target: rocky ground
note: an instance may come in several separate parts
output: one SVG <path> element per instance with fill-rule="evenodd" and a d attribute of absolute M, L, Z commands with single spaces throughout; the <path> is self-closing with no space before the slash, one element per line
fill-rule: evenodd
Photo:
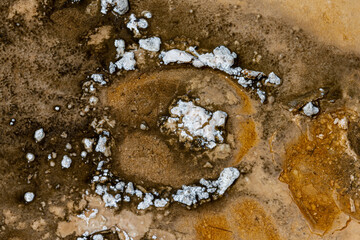
<path fill-rule="evenodd" d="M 360 58 L 358 2 L 329 1 L 257 0 L 253 1 L 215 0 L 172 1 L 168 0 L 130 1 L 129 7 L 119 14 L 109 1 L 91 0 L 2 0 L 0 4 L 0 133 L 0 239 L 215 239 L 359 239 L 360 199 L 359 161 L 360 149 Z M 195 121 L 207 116 L 214 118 L 216 111 L 226 112 L 226 122 L 218 124 L 208 139 L 195 132 L 168 131 L 174 126 L 163 125 L 174 115 L 172 110 L 180 100 L 197 105 Z M 196 67 L 203 55 L 222 45 L 237 54 L 232 66 L 258 71 L 265 74 L 247 78 L 252 83 L 247 85 L 221 65 Z M 155 36 L 161 39 L 160 51 L 139 47 L 139 40 Z M 184 63 L 166 63 L 166 58 L 158 56 L 172 49 L 181 50 Z M 183 185 L 193 188 L 197 195 L 191 204 L 184 198 Z M 137 17 L 138 32 L 128 29 L 132 14 Z M 280 84 L 269 82 L 271 71 L 281 78 Z M 201 178 L 209 180 L 214 185 L 203 188 Z M 124 40 L 124 49 L 113 43 L 120 39 Z M 209 196 L 200 195 L 205 188 Z M 116 63 L 114 72 L 108 67 Z M 196 47 L 198 57 L 190 47 Z M 232 175 L 224 175 L 227 168 Z M 209 140 L 217 130 L 216 138 Z M 141 28 L 145 20 L 149 25 Z M 230 62 L 234 59 L 226 54 Z"/>

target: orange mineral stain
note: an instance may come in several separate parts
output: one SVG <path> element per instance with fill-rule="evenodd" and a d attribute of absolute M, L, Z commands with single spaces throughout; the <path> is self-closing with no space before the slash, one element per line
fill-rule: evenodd
<path fill-rule="evenodd" d="M 277 240 L 281 239 L 277 229 L 270 216 L 268 215 L 260 204 L 254 200 L 250 199 L 247 199 L 232 207 L 232 224 L 235 230 L 239 237 L 236 239 L 252 239 L 273 240 Z"/>
<path fill-rule="evenodd" d="M 281 239 L 277 227 L 272 219 L 257 200 L 246 198 L 244 199 L 239 199 L 234 203 L 230 203 L 226 210 L 201 217 L 196 223 L 195 228 L 198 240 L 219 240 L 238 239 L 255 240 L 259 239 L 264 240 L 277 240 Z"/>
<path fill-rule="evenodd" d="M 312 122 L 307 133 L 303 133 L 295 142 L 286 148 L 286 158 L 280 180 L 288 184 L 294 200 L 305 217 L 314 232 L 322 235 L 335 228 L 338 229 L 347 223 L 337 221 L 343 211 L 349 212 L 351 202 L 350 198 L 355 199 L 357 198 L 351 194 L 350 174 L 354 168 L 352 157 L 346 154 L 347 144 L 346 132 L 347 128 L 347 122 L 352 116 L 348 113 L 341 111 L 338 112 L 325 114 L 320 116 Z M 335 226 L 340 223 L 342 226 Z"/>
<path fill-rule="evenodd" d="M 234 161 L 233 165 L 235 166 L 239 164 L 242 159 L 252 147 L 256 145 L 257 141 L 257 134 L 255 128 L 255 122 L 250 118 L 240 122 L 239 126 L 240 124 L 239 130 L 237 134 L 237 139 L 239 142 L 241 147 L 238 152 L 235 158 L 234 157 Z"/>

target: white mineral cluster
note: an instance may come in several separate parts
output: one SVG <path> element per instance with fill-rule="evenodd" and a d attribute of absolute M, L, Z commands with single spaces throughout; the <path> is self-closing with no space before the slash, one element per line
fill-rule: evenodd
<path fill-rule="evenodd" d="M 258 96 L 260 99 L 261 103 L 264 103 L 266 99 L 266 93 L 263 91 L 259 89 L 257 89 L 256 92 Z"/>
<path fill-rule="evenodd" d="M 215 192 L 220 195 L 223 195 L 225 192 L 233 183 L 240 175 L 240 173 L 237 168 L 230 167 L 229 168 L 225 168 L 221 173 L 218 179 L 214 181 L 210 181 L 203 179 L 200 180 L 200 184 L 204 185 L 207 189 L 207 191 L 211 193 Z"/>
<path fill-rule="evenodd" d="M 257 91 L 257 93 L 262 103 L 264 103 L 266 99 L 266 95 L 265 91 L 261 90 L 262 85 L 261 80 L 265 78 L 264 84 L 268 83 L 270 84 L 277 85 L 281 84 L 281 79 L 272 72 L 271 72 L 267 78 L 263 72 L 253 71 L 249 70 L 238 67 L 233 67 L 237 55 L 235 52 L 231 52 L 229 49 L 224 46 L 220 46 L 215 48 L 212 52 L 208 53 L 200 54 L 196 51 L 195 47 L 189 47 L 188 52 L 176 49 L 172 49 L 168 51 L 162 51 L 159 57 L 165 65 L 172 63 L 187 63 L 191 64 L 195 67 L 199 68 L 204 67 L 210 67 L 224 72 L 228 74 L 238 81 L 240 85 L 246 88 L 250 87 Z"/>
<path fill-rule="evenodd" d="M 146 29 L 148 27 L 148 23 L 146 19 L 143 18 L 137 19 L 135 15 L 133 14 L 131 14 L 129 20 L 129 21 L 126 26 L 130 30 L 134 33 L 134 37 L 138 37 L 141 36 L 139 29 Z"/>
<path fill-rule="evenodd" d="M 223 195 L 228 188 L 233 184 L 236 179 L 240 176 L 240 172 L 235 168 L 231 167 L 229 168 L 225 168 L 221 173 L 217 180 L 213 181 L 202 179 L 200 181 L 201 186 L 189 186 L 183 185 L 181 189 L 177 190 L 176 194 L 172 196 L 174 201 L 182 203 L 188 206 L 192 206 L 202 200 L 209 199 L 212 194 Z"/>
<path fill-rule="evenodd" d="M 102 235 L 101 234 L 97 234 L 93 236 L 93 240 L 103 240 L 104 239 Z"/>
<path fill-rule="evenodd" d="M 83 145 L 84 143 L 85 150 L 89 153 L 91 153 L 93 150 L 93 145 L 95 141 L 94 139 L 90 138 L 84 138 L 82 141 Z"/>
<path fill-rule="evenodd" d="M 169 202 L 169 199 L 167 198 L 163 198 L 159 199 L 156 199 L 154 202 L 154 206 L 157 208 L 161 208 L 166 207 Z"/>
<path fill-rule="evenodd" d="M 111 62 L 110 61 L 109 69 L 109 73 L 111 74 L 115 73 L 116 69 L 121 70 L 129 71 L 131 70 L 135 70 L 136 63 L 135 56 L 134 52 L 128 51 L 130 52 L 125 52 L 125 41 L 121 39 L 114 40 L 114 44 L 116 48 L 116 57 L 117 61 L 115 63 Z"/>
<path fill-rule="evenodd" d="M 210 198 L 210 196 L 205 187 L 195 186 L 188 186 L 184 185 L 183 184 L 182 189 L 177 190 L 176 194 L 173 195 L 173 199 L 177 202 L 182 203 L 189 206 L 194 205 L 199 201 L 204 200 Z"/>
<path fill-rule="evenodd" d="M 91 79 L 93 79 L 93 80 L 101 85 L 106 85 L 107 82 L 104 80 L 104 78 L 103 74 L 93 74 L 91 75 Z"/>
<path fill-rule="evenodd" d="M 134 70 L 135 70 L 136 60 L 135 61 L 135 56 L 133 52 L 125 52 L 122 57 L 121 59 L 114 63 L 119 70 L 123 69 L 127 71 Z"/>
<path fill-rule="evenodd" d="M 26 156 L 27 161 L 30 162 L 34 161 L 35 159 L 35 155 L 32 153 L 27 153 Z"/>
<path fill-rule="evenodd" d="M 148 11 L 143 11 L 142 14 L 143 16 L 149 19 L 152 18 L 152 13 Z"/>
<path fill-rule="evenodd" d="M 35 196 L 36 195 L 32 192 L 26 192 L 24 195 L 24 200 L 28 203 L 33 201 Z"/>
<path fill-rule="evenodd" d="M 97 184 L 95 188 L 95 193 L 101 195 L 106 207 L 117 207 L 119 202 L 129 202 L 135 198 L 140 201 L 137 207 L 138 210 L 145 210 L 151 207 L 160 208 L 165 208 L 172 202 L 178 202 L 190 206 L 203 203 L 200 200 L 209 200 L 214 197 L 222 196 L 240 175 L 240 173 L 238 169 L 232 167 L 226 168 L 222 171 L 218 179 L 214 180 L 209 180 L 201 179 L 198 185 L 190 186 L 183 185 L 181 189 L 175 190 L 174 194 L 170 195 L 170 198 L 162 196 L 154 190 L 150 192 L 143 188 L 139 188 L 131 182 L 127 183 L 118 179 L 114 179 L 112 173 L 107 169 L 102 170 L 103 162 L 99 162 L 97 170 L 101 170 L 100 174 L 93 177 L 92 182 Z M 112 183 L 110 186 L 105 182 Z"/>
<path fill-rule="evenodd" d="M 214 49 L 212 53 L 208 53 L 202 54 L 197 53 L 194 47 L 192 47 L 189 49 L 197 58 L 193 61 L 193 65 L 196 67 L 202 67 L 206 66 L 210 67 L 214 69 L 218 69 L 228 73 L 231 73 L 232 76 L 234 72 L 241 71 L 241 68 L 233 69 L 231 67 L 234 63 L 235 58 L 236 60 L 237 54 L 233 52 L 232 52 L 227 48 L 224 46 L 219 46 Z"/>
<path fill-rule="evenodd" d="M 268 75 L 268 79 L 264 81 L 266 82 L 264 83 L 269 83 L 277 85 L 280 85 L 281 83 L 281 79 L 277 76 L 276 76 L 274 72 L 272 72 Z"/>
<path fill-rule="evenodd" d="M 139 203 L 137 209 L 142 210 L 146 209 L 153 205 L 153 202 L 154 198 L 153 194 L 149 193 L 146 193 L 144 198 L 142 202 Z"/>
<path fill-rule="evenodd" d="M 310 117 L 315 115 L 319 113 L 319 108 L 315 106 L 312 102 L 308 102 L 303 108 L 303 112 L 305 115 Z"/>
<path fill-rule="evenodd" d="M 176 49 L 171 49 L 173 50 L 165 51 L 161 52 L 161 53 L 159 56 L 162 60 L 165 65 L 166 65 L 170 63 L 190 63 L 194 58 L 195 57 L 188 53 L 187 52 Z"/>
<path fill-rule="evenodd" d="M 129 5 L 128 0 L 101 0 L 101 13 L 103 14 L 107 14 L 109 8 L 111 8 L 113 13 L 120 15 L 122 15 L 126 13 L 129 9 Z"/>
<path fill-rule="evenodd" d="M 34 138 L 36 142 L 39 142 L 43 140 L 45 136 L 45 132 L 44 132 L 43 128 L 39 128 L 41 129 L 36 130 L 34 134 Z"/>
<path fill-rule="evenodd" d="M 232 52 L 224 46 L 219 46 L 214 49 L 212 53 L 198 54 L 194 47 L 190 47 L 189 50 L 192 54 L 185 51 L 177 50 L 179 49 L 174 49 L 167 51 L 163 51 L 159 56 L 163 61 L 164 64 L 175 63 L 192 63 L 193 66 L 198 68 L 207 66 L 214 69 L 218 69 L 227 73 L 231 75 L 240 75 L 242 69 L 238 67 L 239 68 L 231 68 L 237 56 L 236 53 Z"/>
<path fill-rule="evenodd" d="M 336 125 L 337 125 L 341 128 L 345 130 L 348 129 L 348 119 L 345 117 L 341 119 L 337 118 L 335 119 L 333 123 Z"/>
<path fill-rule="evenodd" d="M 162 130 L 165 131 L 176 134 L 179 138 L 179 142 L 190 142 L 194 143 L 195 141 L 199 142 L 202 147 L 212 149 L 219 143 L 223 143 L 224 139 L 224 132 L 219 129 L 224 129 L 227 116 L 226 112 L 220 111 L 210 112 L 203 108 L 195 105 L 192 101 L 188 101 L 178 100 L 176 104 L 170 108 L 170 117 L 165 117 L 163 123 Z"/>
<path fill-rule="evenodd" d="M 108 142 L 108 138 L 106 136 L 102 135 L 100 135 L 98 139 L 97 146 L 96 144 L 95 151 L 98 152 L 102 153 L 105 155 L 103 156 L 109 157 L 111 154 L 111 149 L 107 142 Z"/>
<path fill-rule="evenodd" d="M 62 168 L 65 168 L 66 169 L 70 167 L 71 166 L 72 160 L 69 156 L 65 155 L 64 155 L 62 159 L 61 164 Z"/>
<path fill-rule="evenodd" d="M 160 38 L 156 37 L 152 37 L 145 39 L 141 39 L 139 40 L 139 44 L 140 48 L 150 51 L 154 52 L 158 52 L 160 50 L 161 40 Z"/>
<path fill-rule="evenodd" d="M 118 39 L 114 41 L 114 45 L 116 48 L 117 56 L 116 54 L 116 59 L 118 59 L 122 56 L 124 55 L 125 51 L 125 41 L 122 39 Z"/>

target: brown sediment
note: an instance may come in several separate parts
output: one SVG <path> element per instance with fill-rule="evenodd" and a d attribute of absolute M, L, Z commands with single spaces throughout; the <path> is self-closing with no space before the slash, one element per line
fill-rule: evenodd
<path fill-rule="evenodd" d="M 112 209 L 106 207 L 100 197 L 88 196 L 83 198 L 86 200 L 87 207 L 87 211 L 83 211 L 83 217 L 81 217 L 77 214 L 67 216 L 67 221 L 59 221 L 57 228 L 57 235 L 63 239 L 70 236 L 74 233 L 79 236 L 86 232 L 90 233 L 101 232 L 103 228 L 110 229 L 116 227 L 126 231 L 134 240 L 138 240 L 148 231 L 152 221 L 153 221 L 153 216 L 151 212 L 143 215 L 138 215 L 127 210 L 123 210 L 120 212 L 116 212 Z M 141 222 L 141 224 L 137 223 Z M 120 239 L 120 231 L 119 236 Z"/>
<path fill-rule="evenodd" d="M 183 171 L 179 171 L 181 165 L 176 163 L 178 157 L 171 150 L 164 141 L 160 139 L 155 135 L 145 134 L 138 132 L 133 134 L 129 134 L 119 148 L 119 154 L 117 164 L 121 165 L 121 167 L 114 166 L 115 171 L 121 169 L 123 176 L 134 176 L 137 183 L 138 182 L 143 181 L 155 183 L 157 184 L 166 183 L 172 186 L 180 187 L 185 182 L 190 182 L 187 176 Z M 191 179 L 190 181 L 197 180 L 195 179 Z"/>
<path fill-rule="evenodd" d="M 37 0 L 23 1 L 25 0 L 17 0 L 19 1 L 14 1 L 14 2 L 10 9 L 8 16 L 9 19 L 13 18 L 16 14 L 20 14 L 23 15 L 25 20 L 29 22 L 29 21 L 33 20 L 34 21 L 35 20 L 35 16 L 38 15 L 37 10 L 39 3 Z"/>
<path fill-rule="evenodd" d="M 360 52 L 359 43 L 359 37 L 360 31 L 358 24 L 360 20 L 358 12 L 360 11 L 360 3 L 356 0 L 345 1 L 341 0 L 331 0 L 333 1 L 321 0 L 316 1 L 308 0 L 301 1 L 291 0 L 284 1 L 276 0 L 271 0 L 269 1 L 259 1 L 265 4 L 270 5 L 274 8 L 270 14 L 279 13 L 284 15 L 294 23 L 308 31 L 320 40 L 328 44 L 333 44 L 341 48 L 348 50 L 351 49 Z"/>

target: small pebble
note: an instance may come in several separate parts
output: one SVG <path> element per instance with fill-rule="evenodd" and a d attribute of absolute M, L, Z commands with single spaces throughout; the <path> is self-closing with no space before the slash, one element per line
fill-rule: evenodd
<path fill-rule="evenodd" d="M 66 169 L 70 167 L 72 162 L 71 158 L 70 158 L 66 155 L 64 155 L 62 160 L 61 162 L 62 168 L 66 168 Z"/>
<path fill-rule="evenodd" d="M 34 139 L 35 137 L 36 142 L 39 142 L 44 139 L 45 135 L 45 133 L 43 129 L 44 128 L 39 128 L 41 129 L 36 130 L 34 134 Z"/>
<path fill-rule="evenodd" d="M 32 202 L 35 196 L 36 195 L 32 192 L 27 192 L 24 194 L 24 198 L 27 203 Z"/>
<path fill-rule="evenodd" d="M 26 156 L 26 160 L 27 158 L 28 162 L 31 162 L 35 160 L 35 155 L 32 153 L 27 153 Z"/>
<path fill-rule="evenodd" d="M 303 108 L 303 112 L 305 115 L 310 117 L 315 115 L 319 113 L 320 109 L 311 102 L 308 102 Z"/>
<path fill-rule="evenodd" d="M 146 131 L 144 130 L 148 130 L 148 128 L 146 124 L 142 123 L 140 125 L 140 129 Z"/>
<path fill-rule="evenodd" d="M 143 16 L 149 19 L 153 17 L 152 16 L 151 12 L 147 11 L 143 11 L 142 14 Z"/>
<path fill-rule="evenodd" d="M 72 149 L 72 145 L 69 143 L 66 144 L 66 149 L 68 150 Z"/>
<path fill-rule="evenodd" d="M 104 239 L 102 235 L 101 234 L 97 234 L 93 236 L 93 240 L 103 240 Z"/>
<path fill-rule="evenodd" d="M 11 126 L 13 126 L 14 125 L 16 120 L 14 118 L 12 119 L 11 120 L 9 124 Z"/>
<path fill-rule="evenodd" d="M 95 105 L 98 103 L 99 99 L 97 97 L 93 96 L 92 95 L 89 99 L 89 101 L 90 105 L 94 106 Z"/>

